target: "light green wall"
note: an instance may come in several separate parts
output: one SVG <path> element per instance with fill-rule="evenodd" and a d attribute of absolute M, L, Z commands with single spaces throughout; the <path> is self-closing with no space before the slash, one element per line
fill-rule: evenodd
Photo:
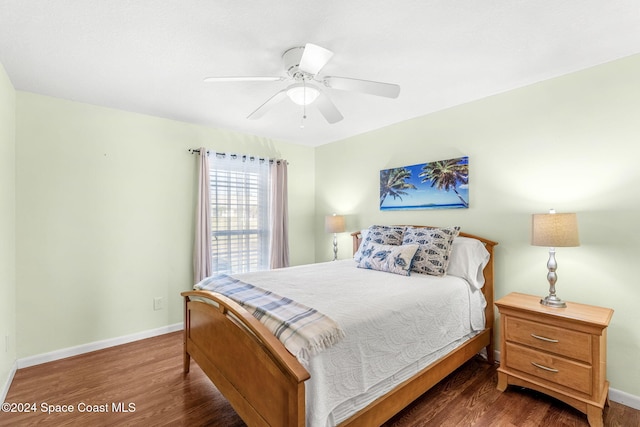
<path fill-rule="evenodd" d="M 316 151 L 316 245 L 317 261 L 331 259 L 331 239 L 319 226 L 324 215 L 333 212 L 345 214 L 349 231 L 375 224 L 395 224 L 461 225 L 463 230 L 498 241 L 496 252 L 496 297 L 514 291 L 542 295 L 547 293 L 546 268 L 549 250 L 529 244 L 531 214 L 554 208 L 559 212 L 577 212 L 582 246 L 575 248 L 558 248 L 558 294 L 565 300 L 611 307 L 615 312 L 608 333 L 608 376 L 612 387 L 640 397 L 640 371 L 637 366 L 640 349 L 640 287 L 638 283 L 637 265 L 640 252 L 640 167 L 640 54 L 628 58 L 411 120 L 373 132 L 319 147 Z M 379 170 L 456 157 L 468 154 L 470 165 L 470 209 L 464 210 L 379 211 Z M 350 256 L 351 242 L 347 232 L 339 237 L 341 259 Z"/>
<path fill-rule="evenodd" d="M 293 264 L 312 263 L 315 257 L 313 243 L 314 196 L 308 189 L 314 186 L 314 152 L 312 148 L 122 111 L 17 91 L 16 142 L 17 249 L 16 256 L 18 357 L 24 357 L 170 325 L 183 321 L 181 293 L 192 286 L 192 251 L 197 159 L 186 150 L 203 146 L 212 150 L 284 158 L 289 161 L 290 193 L 291 260 Z M 153 297 L 165 298 L 165 310 L 153 311 Z"/>
<path fill-rule="evenodd" d="M 15 261 L 15 170 L 15 91 L 1 63 L 0 66 L 0 395 L 4 388 L 16 360 L 16 284 Z"/>

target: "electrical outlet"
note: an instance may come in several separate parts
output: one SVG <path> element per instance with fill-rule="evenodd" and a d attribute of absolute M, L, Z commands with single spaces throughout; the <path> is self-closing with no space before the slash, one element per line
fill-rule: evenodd
<path fill-rule="evenodd" d="M 154 297 L 153 302 L 154 311 L 155 310 L 161 310 L 163 307 L 163 298 L 161 297 Z"/>

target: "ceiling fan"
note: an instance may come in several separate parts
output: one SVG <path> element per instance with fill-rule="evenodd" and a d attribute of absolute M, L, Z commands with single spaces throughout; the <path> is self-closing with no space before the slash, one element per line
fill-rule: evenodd
<path fill-rule="evenodd" d="M 203 80 L 207 82 L 252 82 L 291 81 L 291 84 L 273 95 L 248 116 L 249 119 L 258 119 L 263 116 L 274 106 L 288 97 L 295 103 L 304 106 L 303 120 L 306 117 L 306 106 L 312 104 L 316 106 L 328 123 L 336 123 L 344 118 L 335 105 L 320 87 L 357 92 L 390 98 L 398 98 L 401 86 L 394 84 L 343 77 L 329 76 L 319 76 L 320 71 L 329 61 L 333 55 L 332 51 L 308 42 L 304 47 L 294 47 L 285 51 L 282 56 L 286 76 L 242 76 L 208 77 Z"/>

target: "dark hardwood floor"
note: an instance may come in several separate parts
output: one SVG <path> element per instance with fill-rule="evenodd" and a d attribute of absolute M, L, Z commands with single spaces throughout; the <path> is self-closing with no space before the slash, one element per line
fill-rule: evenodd
<path fill-rule="evenodd" d="M 190 373 L 185 377 L 182 372 L 182 333 L 177 332 L 28 368 L 18 370 L 5 401 L 23 412 L 0 412 L 0 425 L 23 426 L 36 424 L 62 426 L 153 426 L 168 425 L 236 427 L 244 424 L 196 364 L 192 362 Z M 384 427 L 434 426 L 588 426 L 586 416 L 567 405 L 541 394 L 512 386 L 504 394 L 496 390 L 497 377 L 496 368 L 474 358 L 386 423 Z M 640 427 L 640 412 L 613 402 L 605 411 L 605 426 Z"/>

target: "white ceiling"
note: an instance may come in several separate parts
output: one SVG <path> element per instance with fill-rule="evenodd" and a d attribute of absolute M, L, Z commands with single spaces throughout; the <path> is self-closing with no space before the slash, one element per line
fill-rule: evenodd
<path fill-rule="evenodd" d="M 232 130 L 312 146 L 335 141 L 425 114 L 640 52 L 640 1 L 634 0 L 285 0 L 261 1 L 219 0 L 0 0 L 0 60 L 17 90 L 25 91 Z M 286 100 L 258 120 L 249 120 L 245 117 L 289 82 L 203 83 L 205 76 L 244 75 L 284 75 L 280 56 L 286 49 L 309 42 L 322 46 L 336 53 L 321 74 L 397 83 L 402 89 L 398 99 L 325 89 L 345 118 L 330 126 L 312 105 L 304 129 L 299 128 L 303 109 Z"/>

